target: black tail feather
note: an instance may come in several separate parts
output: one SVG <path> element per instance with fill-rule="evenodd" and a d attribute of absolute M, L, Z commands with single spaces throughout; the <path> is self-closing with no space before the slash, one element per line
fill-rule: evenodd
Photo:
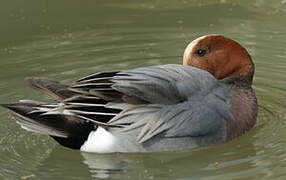
<path fill-rule="evenodd" d="M 0 105 L 12 111 L 18 123 L 25 129 L 31 131 L 49 135 L 62 145 L 74 149 L 80 149 L 81 145 L 87 140 L 89 133 L 97 127 L 92 122 L 88 122 L 79 118 L 75 116 L 59 114 L 44 114 L 40 112 L 37 112 L 38 108 L 44 107 L 44 103 L 29 101 L 23 101 L 18 103 L 12 104 L 2 104 Z"/>

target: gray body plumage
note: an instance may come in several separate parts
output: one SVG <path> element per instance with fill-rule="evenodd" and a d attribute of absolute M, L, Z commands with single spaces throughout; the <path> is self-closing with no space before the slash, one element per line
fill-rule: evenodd
<path fill-rule="evenodd" d="M 27 114 L 26 120 L 22 118 L 17 121 L 28 129 L 35 131 L 40 131 L 53 137 L 65 138 L 71 136 L 72 130 L 65 132 L 65 128 L 58 128 L 51 125 L 49 128 L 44 128 L 50 124 L 39 125 L 41 117 L 47 116 L 52 118 L 56 115 L 64 118 L 66 122 L 78 124 L 82 127 L 87 127 L 86 123 L 89 123 L 88 127 L 93 126 L 88 131 L 95 131 L 100 126 L 116 138 L 112 146 L 114 152 L 135 152 L 158 151 L 172 151 L 192 148 L 209 144 L 225 140 L 226 132 L 226 120 L 233 119 L 231 108 L 231 96 L 233 87 L 218 80 L 209 73 L 200 69 L 194 67 L 178 65 L 162 65 L 160 66 L 154 66 L 110 73 L 98 73 L 81 79 L 71 86 L 64 90 L 72 92 L 66 94 L 59 104 L 48 105 L 48 104 L 19 102 L 17 105 L 28 106 L 24 112 L 10 105 L 6 106 L 19 115 L 24 116 Z M 32 126 L 34 121 L 37 126 Z M 53 93 L 57 95 L 53 90 L 49 90 Z"/>
<path fill-rule="evenodd" d="M 135 146 L 139 151 L 170 151 L 191 148 L 208 144 L 223 140 L 225 136 L 225 120 L 232 118 L 230 110 L 230 93 L 231 87 L 222 83 L 216 79 L 209 73 L 193 67 L 174 65 L 167 65 L 163 66 L 157 66 L 120 72 L 119 76 L 115 76 L 113 88 L 132 97 L 136 97 L 149 103 L 150 104 L 142 104 L 129 107 L 124 107 L 121 113 L 109 121 L 110 125 L 132 124 L 121 128 L 113 128 L 109 130 L 123 142 L 127 139 L 126 142 L 137 142 Z M 122 145 L 122 152 L 127 147 L 132 146 L 132 143 L 128 145 Z M 121 77 L 120 74 L 127 74 L 128 76 Z"/>

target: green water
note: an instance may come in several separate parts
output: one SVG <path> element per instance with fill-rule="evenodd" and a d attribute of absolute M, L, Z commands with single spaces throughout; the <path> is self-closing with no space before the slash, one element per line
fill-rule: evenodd
<path fill-rule="evenodd" d="M 44 0 L 14 1 L 0 1 L 0 102 L 4 103 L 24 99 L 33 99 L 43 101 L 51 101 L 47 97 L 28 88 L 23 79 L 32 76 L 45 77 L 69 83 L 83 76 L 99 71 L 107 71 L 170 63 L 181 63 L 183 51 L 188 42 L 199 36 L 212 33 L 222 34 L 240 42 L 249 50 L 256 64 L 256 73 L 254 85 L 259 103 L 259 115 L 257 124 L 251 131 L 232 141 L 184 152 L 168 153 L 124 154 L 101 155 L 84 153 L 67 149 L 60 146 L 47 136 L 30 133 L 21 129 L 4 109 L 0 109 L 0 179 L 30 179 L 34 180 L 59 179 L 157 179 L 203 180 L 256 179 L 286 179 L 286 43 L 286 0 L 268 0 L 239 1 L 231 0 L 176 0 L 137 1 L 131 0 L 87 0 L 83 1 L 69 0 L 52 1 Z"/>

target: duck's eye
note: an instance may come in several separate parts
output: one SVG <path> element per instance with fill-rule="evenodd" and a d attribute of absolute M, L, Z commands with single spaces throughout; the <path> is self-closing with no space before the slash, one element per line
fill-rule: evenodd
<path fill-rule="evenodd" d="M 201 57 L 205 55 L 207 52 L 207 50 L 203 49 L 198 49 L 196 52 L 197 55 Z"/>

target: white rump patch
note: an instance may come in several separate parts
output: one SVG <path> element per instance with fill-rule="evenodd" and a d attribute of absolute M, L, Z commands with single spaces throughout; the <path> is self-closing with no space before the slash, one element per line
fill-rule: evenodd
<path fill-rule="evenodd" d="M 85 142 L 81 147 L 80 150 L 83 151 L 87 152 L 104 153 L 110 153 L 115 152 L 115 150 L 114 146 L 116 138 L 109 132 L 104 129 L 105 128 L 99 127 L 94 131 L 91 131 L 89 135 L 87 140 Z"/>

